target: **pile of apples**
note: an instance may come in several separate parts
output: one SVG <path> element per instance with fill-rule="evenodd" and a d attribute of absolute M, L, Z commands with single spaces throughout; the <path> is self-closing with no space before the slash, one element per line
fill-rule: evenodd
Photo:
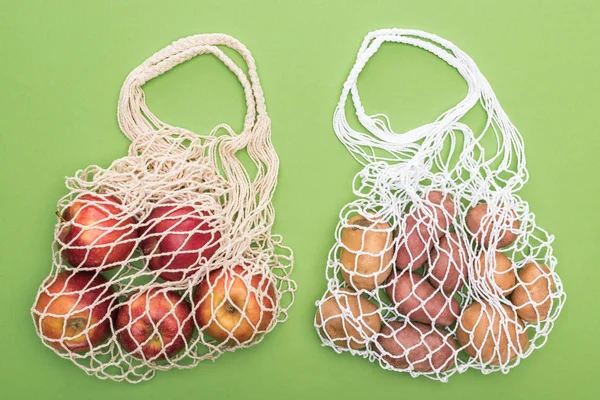
<path fill-rule="evenodd" d="M 423 196 L 420 207 L 412 207 L 398 228 L 373 214 L 354 215 L 342 224 L 333 256 L 330 290 L 317 305 L 315 325 L 323 341 L 337 350 L 351 350 L 378 360 L 384 368 L 422 373 L 442 373 L 455 366 L 460 351 L 464 351 L 472 361 L 487 365 L 505 365 L 528 351 L 529 339 L 524 322 L 537 324 L 549 318 L 555 289 L 554 275 L 548 267 L 536 261 L 519 263 L 506 257 L 504 249 L 513 244 L 521 233 L 519 220 L 514 210 L 480 202 L 469 209 L 462 218 L 458 218 L 457 207 L 450 194 L 433 190 Z"/>
<path fill-rule="evenodd" d="M 77 196 L 59 216 L 58 244 L 62 259 L 69 263 L 60 266 L 60 270 L 42 284 L 32 312 L 39 335 L 56 350 L 83 353 L 92 352 L 115 341 L 126 354 L 150 362 L 173 358 L 184 349 L 189 350 L 196 330 L 199 338 L 229 345 L 248 343 L 270 327 L 277 309 L 277 297 L 273 280 L 244 264 L 206 267 L 210 261 L 226 244 L 212 214 L 190 205 L 169 203 L 157 204 L 140 223 L 115 196 L 86 192 Z M 143 284 L 139 290 L 131 291 L 134 278 L 151 276 L 152 284 Z M 133 266 L 136 260 L 143 260 L 142 268 Z"/>

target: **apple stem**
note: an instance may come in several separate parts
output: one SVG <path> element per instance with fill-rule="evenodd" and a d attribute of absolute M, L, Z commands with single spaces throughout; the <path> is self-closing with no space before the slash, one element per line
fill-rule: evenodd
<path fill-rule="evenodd" d="M 61 221 L 62 222 L 64 223 L 68 222 L 62 215 L 58 210 L 55 213 Z"/>
<path fill-rule="evenodd" d="M 150 340 L 152 342 L 157 343 L 161 343 L 161 338 L 159 334 L 154 334 Z"/>

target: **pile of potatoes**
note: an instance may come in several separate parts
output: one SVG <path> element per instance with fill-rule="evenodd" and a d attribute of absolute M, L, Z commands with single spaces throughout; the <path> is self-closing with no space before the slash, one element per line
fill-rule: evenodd
<path fill-rule="evenodd" d="M 402 222 L 392 225 L 374 214 L 354 215 L 344 223 L 338 237 L 336 271 L 345 283 L 328 291 L 317 305 L 315 324 L 325 344 L 331 345 L 338 352 L 348 350 L 375 358 L 386 369 L 439 374 L 452 368 L 459 359 L 472 360 L 483 365 L 505 365 L 526 352 L 530 342 L 524 323 L 539 323 L 547 318 L 552 307 L 555 282 L 550 269 L 538 262 L 512 261 L 503 251 L 514 243 L 520 233 L 520 223 L 514 210 L 481 202 L 472 207 L 461 217 L 451 194 L 440 191 L 430 191 L 407 211 Z"/>

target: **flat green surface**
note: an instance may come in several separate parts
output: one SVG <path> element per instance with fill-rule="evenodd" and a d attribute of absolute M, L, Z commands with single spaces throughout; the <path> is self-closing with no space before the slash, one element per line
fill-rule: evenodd
<path fill-rule="evenodd" d="M 600 398 L 600 388 L 596 362 L 600 357 L 598 234 L 600 223 L 598 208 L 599 92 L 600 3 L 596 1 L 358 1 L 354 0 L 250 1 L 0 1 L 0 181 L 2 189 L 0 220 L 0 398 L 5 399 L 371 399 L 376 398 L 501 399 Z M 273 140 L 281 160 L 280 181 L 274 201 L 277 212 L 276 230 L 296 252 L 295 278 L 300 288 L 288 322 L 277 327 L 259 346 L 201 364 L 193 370 L 159 373 L 154 380 L 137 386 L 96 380 L 46 349 L 36 337 L 29 313 L 36 289 L 50 268 L 50 247 L 57 199 L 65 194 L 64 177 L 90 164 L 105 166 L 126 152 L 128 140 L 120 133 L 115 116 L 119 87 L 128 73 L 147 57 L 177 38 L 202 32 L 224 32 L 239 38 L 255 54 L 273 124 Z M 350 181 L 359 168 L 335 136 L 331 127 L 332 114 L 343 83 L 365 33 L 383 27 L 409 27 L 430 31 L 453 41 L 473 57 L 494 88 L 503 107 L 524 136 L 531 179 L 521 193 L 536 214 L 538 223 L 556 236 L 555 252 L 569 300 L 546 345 L 508 374 L 482 375 L 475 371 L 453 376 L 448 385 L 385 371 L 368 361 L 322 348 L 312 325 L 314 302 L 325 290 L 324 265 L 341 206 L 352 199 Z M 369 63 L 360 85 L 367 112 L 387 112 L 397 131 L 429 122 L 463 96 L 465 88 L 458 74 L 424 51 L 389 45 Z M 240 129 L 244 110 L 242 91 L 233 75 L 213 57 L 201 56 L 145 86 L 150 108 L 166 121 L 203 133 L 222 121 Z"/>

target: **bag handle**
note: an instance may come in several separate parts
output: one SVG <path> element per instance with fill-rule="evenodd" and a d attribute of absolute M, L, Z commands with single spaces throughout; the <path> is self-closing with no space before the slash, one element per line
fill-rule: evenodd
<path fill-rule="evenodd" d="M 176 66 L 201 54 L 213 54 L 220 60 L 236 75 L 244 90 L 247 108 L 242 135 L 248 135 L 252 130 L 258 117 L 267 115 L 263 91 L 257 73 L 255 61 L 249 50 L 238 40 L 228 35 L 219 33 L 215 34 L 201 34 L 179 39 L 150 57 L 128 75 L 121 89 L 118 105 L 118 120 L 121 129 L 128 138 L 133 141 L 139 134 L 171 126 L 163 122 L 148 109 L 142 87 L 148 81 L 170 70 Z M 242 57 L 247 65 L 248 77 L 237 64 L 220 49 L 216 45 L 226 46 L 238 52 Z"/>
<path fill-rule="evenodd" d="M 401 29 L 383 29 L 370 33 L 365 37 L 357 55 L 356 61 L 345 83 L 334 114 L 333 124 L 336 134 L 356 159 L 363 165 L 376 161 L 405 160 L 414 156 L 421 146 L 416 142 L 425 138 L 434 138 L 450 130 L 459 130 L 463 132 L 472 132 L 468 126 L 458 121 L 479 102 L 495 122 L 502 126 L 502 132 L 506 134 L 507 144 L 522 144 L 522 139 L 500 106 L 491 87 L 472 59 L 454 44 L 433 34 L 417 30 Z M 395 133 L 390 125 L 388 117 L 382 114 L 367 116 L 361 102 L 357 84 L 358 78 L 363 68 L 384 42 L 401 43 L 421 48 L 435 55 L 457 70 L 467 83 L 468 89 L 466 96 L 456 105 L 439 116 L 435 121 L 410 130 L 402 134 Z M 345 113 L 345 107 L 349 95 L 351 95 L 356 114 L 361 124 L 370 134 L 355 131 L 348 124 Z M 384 150 L 394 156 L 392 159 L 375 155 L 375 147 Z"/>

